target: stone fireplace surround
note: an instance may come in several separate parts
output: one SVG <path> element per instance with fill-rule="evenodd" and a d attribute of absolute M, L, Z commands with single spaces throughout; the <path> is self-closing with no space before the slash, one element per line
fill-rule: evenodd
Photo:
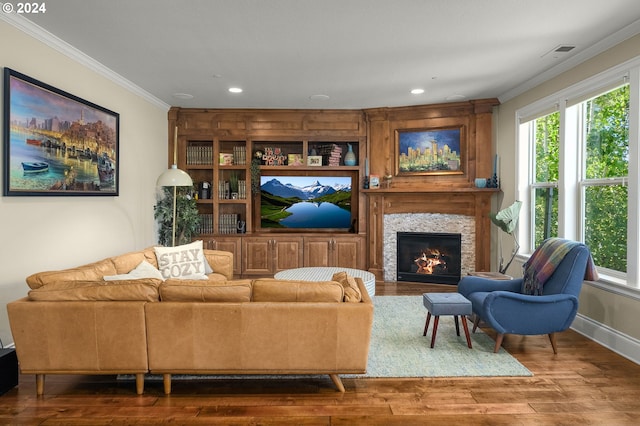
<path fill-rule="evenodd" d="M 491 238 L 490 233 L 491 222 L 489 216 L 492 196 L 498 193 L 499 189 L 457 188 L 446 188 L 420 192 L 403 190 L 398 188 L 366 190 L 368 214 L 368 249 L 369 271 L 375 274 L 378 280 L 394 281 L 396 274 L 396 254 L 397 232 L 441 232 L 460 233 L 462 237 L 462 276 L 472 271 L 490 271 Z"/>
<path fill-rule="evenodd" d="M 384 214 L 383 260 L 385 281 L 397 281 L 397 232 L 425 232 L 461 234 L 461 277 L 475 270 L 475 222 L 472 217 L 461 215 L 422 213 L 409 213 L 405 214 Z"/>

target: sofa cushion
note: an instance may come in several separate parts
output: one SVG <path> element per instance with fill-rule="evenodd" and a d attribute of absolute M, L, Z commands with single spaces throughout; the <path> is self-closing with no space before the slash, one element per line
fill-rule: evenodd
<path fill-rule="evenodd" d="M 114 256 L 110 258 L 116 270 L 115 274 L 123 274 L 129 272 L 139 265 L 142 261 L 146 261 L 157 269 L 157 262 L 155 252 L 153 247 L 148 247 L 142 250 L 130 252 Z"/>
<path fill-rule="evenodd" d="M 161 285 L 159 289 L 161 301 L 196 302 L 251 302 L 251 280 L 217 281 L 185 280 L 180 280 L 170 279 Z"/>
<path fill-rule="evenodd" d="M 111 259 L 105 259 L 89 264 L 64 270 L 50 271 L 41 272 L 33 274 L 26 278 L 26 282 L 31 289 L 36 289 L 54 283 L 64 281 L 102 281 L 105 275 L 111 275 L 120 273 L 116 269 Z"/>
<path fill-rule="evenodd" d="M 362 300 L 362 296 L 360 290 L 356 281 L 354 277 L 349 276 L 346 272 L 343 271 L 335 273 L 332 277 L 332 280 L 340 283 L 344 288 L 344 302 L 359 302 Z"/>
<path fill-rule="evenodd" d="M 147 261 L 143 260 L 138 266 L 129 272 L 124 274 L 112 275 L 102 277 L 105 281 L 128 280 L 142 279 L 149 278 L 153 278 L 157 279 L 164 280 L 164 279 L 160 271 Z"/>
<path fill-rule="evenodd" d="M 163 282 L 158 279 L 135 279 L 137 280 L 104 281 L 100 280 L 88 281 L 59 281 L 50 283 L 37 289 L 33 289 L 28 292 L 29 299 L 36 301 L 147 301 L 151 302 L 159 300 L 158 286 Z"/>
<path fill-rule="evenodd" d="M 265 278 L 253 280 L 253 285 L 252 300 L 255 302 L 342 302 L 344 297 L 344 291 L 341 284 L 333 281 L 312 282 L 308 281 L 286 280 L 281 280 Z"/>
<path fill-rule="evenodd" d="M 189 244 L 173 247 L 154 247 L 157 259 L 159 269 L 165 279 L 173 278 L 176 279 L 207 280 L 202 240 L 199 240 Z"/>

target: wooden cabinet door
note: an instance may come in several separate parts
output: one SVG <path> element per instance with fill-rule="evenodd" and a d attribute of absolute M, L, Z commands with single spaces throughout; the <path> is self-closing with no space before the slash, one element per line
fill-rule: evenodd
<path fill-rule="evenodd" d="M 227 251 L 233 253 L 234 256 L 233 261 L 234 262 L 233 269 L 234 276 L 239 276 L 242 271 L 242 255 L 241 244 L 242 240 L 241 237 L 215 237 L 207 240 L 204 246 L 208 249 Z"/>
<path fill-rule="evenodd" d="M 273 239 L 266 237 L 244 237 L 242 240 L 242 253 L 244 253 L 242 264 L 242 275 L 256 275 L 267 276 L 272 274 L 272 251 Z"/>
<path fill-rule="evenodd" d="M 305 237 L 304 248 L 304 266 L 335 266 L 362 269 L 364 268 L 363 238 L 357 235 L 339 236 L 331 235 L 333 236 Z"/>
<path fill-rule="evenodd" d="M 364 269 L 362 238 L 354 235 L 355 236 L 341 237 L 336 237 L 332 238 L 331 257 L 333 261 L 332 266 L 344 267 L 356 269 Z"/>
<path fill-rule="evenodd" d="M 272 275 L 282 270 L 291 269 L 302 267 L 303 263 L 303 241 L 302 237 L 283 237 L 280 236 L 273 238 L 274 242 L 272 246 L 273 255 L 272 260 Z"/>
<path fill-rule="evenodd" d="M 328 237 L 304 237 L 304 267 L 331 266 L 332 259 L 331 258 L 331 245 L 332 239 Z"/>

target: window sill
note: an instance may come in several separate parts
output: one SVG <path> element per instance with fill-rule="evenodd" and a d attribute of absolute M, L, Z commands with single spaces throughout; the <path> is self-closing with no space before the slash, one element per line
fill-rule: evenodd
<path fill-rule="evenodd" d="M 640 301 L 640 288 L 629 286 L 626 281 L 615 277 L 599 274 L 599 278 L 598 281 L 585 281 L 585 284 L 599 289 L 605 291 L 618 295 L 634 299 L 635 300 Z"/>
<path fill-rule="evenodd" d="M 601 290 L 640 301 L 640 288 L 629 285 L 625 279 L 620 278 L 600 273 L 598 281 L 585 281 L 585 284 Z M 529 259 L 530 255 L 520 254 L 515 258 L 523 264 Z"/>

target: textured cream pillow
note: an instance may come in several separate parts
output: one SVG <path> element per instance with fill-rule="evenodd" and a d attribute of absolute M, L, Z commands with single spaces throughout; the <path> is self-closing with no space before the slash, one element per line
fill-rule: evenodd
<path fill-rule="evenodd" d="M 157 279 L 164 280 L 161 272 L 148 262 L 144 259 L 138 266 L 128 273 L 124 274 L 105 276 L 102 278 L 106 281 L 128 280 L 137 279 L 153 278 Z"/>
<path fill-rule="evenodd" d="M 172 278 L 177 279 L 207 280 L 202 240 L 199 240 L 189 244 L 173 247 L 154 247 L 159 269 L 164 280 Z"/>

